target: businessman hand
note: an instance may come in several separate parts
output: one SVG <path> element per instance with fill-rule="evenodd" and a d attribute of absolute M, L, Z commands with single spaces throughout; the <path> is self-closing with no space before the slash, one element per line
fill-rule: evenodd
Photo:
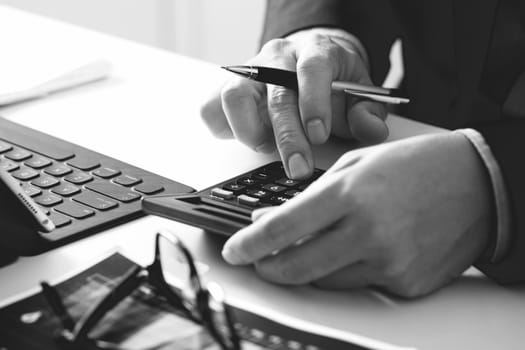
<path fill-rule="evenodd" d="M 450 133 L 421 136 L 353 151 L 346 154 L 316 182 L 292 200 L 263 214 L 254 212 L 255 222 L 230 238 L 223 250 L 224 259 L 233 264 L 254 264 L 259 274 L 270 281 L 286 284 L 314 283 L 325 288 L 351 288 L 365 286 L 378 286 L 403 297 L 416 297 L 433 291 L 459 275 L 477 259 L 486 247 L 491 226 L 491 188 L 486 169 L 468 140 L 461 133 Z"/>
<path fill-rule="evenodd" d="M 297 33 L 285 39 L 276 39 L 267 43 L 256 57 L 249 60 L 247 64 L 274 67 L 297 71 L 299 87 L 298 93 L 283 87 L 265 84 L 233 76 L 222 89 L 221 93 L 214 96 L 201 108 L 201 116 L 216 136 L 224 138 L 234 137 L 255 150 L 263 152 L 272 152 L 276 145 L 289 178 L 303 178 L 310 175 L 314 166 L 310 144 L 320 144 L 325 142 L 331 133 L 344 138 L 353 137 L 365 143 L 374 143 L 382 141 L 388 136 L 388 130 L 384 121 L 387 114 L 383 104 L 355 98 L 340 92 L 331 92 L 331 82 L 335 80 L 353 81 L 364 84 L 372 84 L 367 67 L 354 42 L 340 35 L 329 35 L 334 31 L 318 29 Z"/>

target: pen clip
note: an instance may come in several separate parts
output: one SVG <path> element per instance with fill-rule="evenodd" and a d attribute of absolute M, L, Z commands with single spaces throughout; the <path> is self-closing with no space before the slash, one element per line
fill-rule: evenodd
<path fill-rule="evenodd" d="M 394 104 L 400 104 L 409 103 L 410 99 L 402 97 L 397 97 L 367 93 L 359 92 L 348 89 L 345 89 L 344 92 L 355 96 L 362 97 L 376 101 L 385 103 Z"/>

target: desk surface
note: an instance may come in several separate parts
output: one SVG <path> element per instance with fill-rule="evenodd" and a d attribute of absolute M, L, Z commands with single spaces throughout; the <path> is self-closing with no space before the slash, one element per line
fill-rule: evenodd
<path fill-rule="evenodd" d="M 217 88 L 227 75 L 215 66 L 170 53 L 0 6 L 0 28 L 2 47 L 1 65 L 16 64 L 19 72 L 45 70 L 48 66 L 81 64 L 90 58 L 101 57 L 109 59 L 114 65 L 114 71 L 110 79 L 38 100 L 0 110 L 0 114 L 7 118 L 79 144 L 200 189 L 277 158 L 257 154 L 235 141 L 214 140 L 200 120 L 198 110 L 203 99 Z M 423 349 L 521 349 L 522 330 L 525 319 L 525 288 L 500 288 L 472 269 L 452 285 L 429 297 L 414 301 L 403 301 L 366 290 L 338 292 L 321 291 L 309 287 L 285 288 L 267 283 L 258 278 L 251 268 L 236 268 L 228 266 L 221 260 L 219 253 L 223 239 L 205 233 L 198 229 L 156 217 L 146 217 L 37 257 L 25 258 L 0 270 L 0 303 L 32 288 L 42 279 L 54 280 L 79 268 L 116 247 L 138 262 L 145 263 L 151 259 L 154 231 L 164 227 L 178 234 L 202 262 L 210 266 L 207 278 L 218 281 L 225 288 L 229 301 L 254 305 L 264 312 L 272 311 L 287 314 L 290 318 L 320 325 L 333 334 L 354 334 L 395 344 Z M 352 143 L 332 141 L 328 145 L 314 148 L 318 167 L 326 168 L 341 154 L 352 147 Z M 392 116 L 389 121 L 392 130 L 391 139 L 440 130 Z M 20 69 L 24 64 L 32 69 Z"/>

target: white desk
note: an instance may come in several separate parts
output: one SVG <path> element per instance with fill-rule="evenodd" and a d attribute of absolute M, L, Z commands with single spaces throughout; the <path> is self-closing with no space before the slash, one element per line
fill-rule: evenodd
<path fill-rule="evenodd" d="M 205 96 L 215 89 L 226 76 L 215 66 L 51 20 L 0 7 L 0 65 L 12 63 L 29 64 L 37 70 L 39 62 L 84 62 L 89 57 L 105 57 L 114 64 L 114 75 L 108 80 L 38 100 L 0 110 L 0 114 L 7 118 L 68 140 L 200 189 L 277 158 L 257 154 L 236 142 L 214 139 L 200 121 L 198 108 Z M 305 287 L 285 288 L 269 284 L 258 278 L 250 268 L 232 268 L 223 263 L 219 255 L 222 239 L 185 225 L 154 217 L 147 217 L 36 257 L 26 258 L 0 270 L 0 302 L 34 287 L 42 279 L 55 279 L 82 266 L 117 245 L 126 255 L 145 264 L 151 257 L 153 246 L 152 236 L 157 228 L 168 228 L 178 234 L 199 259 L 211 267 L 208 276 L 223 285 L 230 300 L 249 302 L 265 310 L 277 310 L 295 318 L 395 344 L 425 349 L 521 349 L 522 332 L 525 319 L 525 288 L 504 288 L 494 284 L 475 272 L 461 278 L 452 285 L 429 297 L 410 302 L 391 299 L 368 291 L 328 292 Z M 391 139 L 438 130 L 392 116 L 389 121 L 392 129 Z M 315 149 L 317 165 L 325 169 L 350 146 L 342 141 Z"/>

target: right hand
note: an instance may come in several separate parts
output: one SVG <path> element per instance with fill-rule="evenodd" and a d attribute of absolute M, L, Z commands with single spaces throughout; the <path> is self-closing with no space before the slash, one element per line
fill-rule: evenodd
<path fill-rule="evenodd" d="M 202 117 L 215 136 L 223 138 L 234 137 L 256 151 L 268 153 L 274 151 L 276 146 L 279 152 L 289 178 L 305 178 L 312 174 L 314 166 L 311 144 L 323 144 L 331 134 L 345 138 L 353 138 L 368 144 L 382 141 L 388 136 L 388 130 L 384 121 L 387 115 L 385 106 L 381 103 L 356 98 L 341 92 L 331 91 L 331 82 L 335 80 L 351 81 L 363 84 L 372 85 L 366 64 L 359 54 L 352 40 L 346 40 L 342 36 L 330 35 L 330 30 L 319 31 L 314 29 L 293 34 L 285 39 L 275 39 L 268 42 L 255 57 L 249 60 L 246 64 L 274 67 L 296 71 L 298 75 L 299 93 L 280 86 L 268 85 L 239 77 L 233 77 L 226 83 L 221 92 L 216 94 L 205 103 L 201 110 Z"/>

